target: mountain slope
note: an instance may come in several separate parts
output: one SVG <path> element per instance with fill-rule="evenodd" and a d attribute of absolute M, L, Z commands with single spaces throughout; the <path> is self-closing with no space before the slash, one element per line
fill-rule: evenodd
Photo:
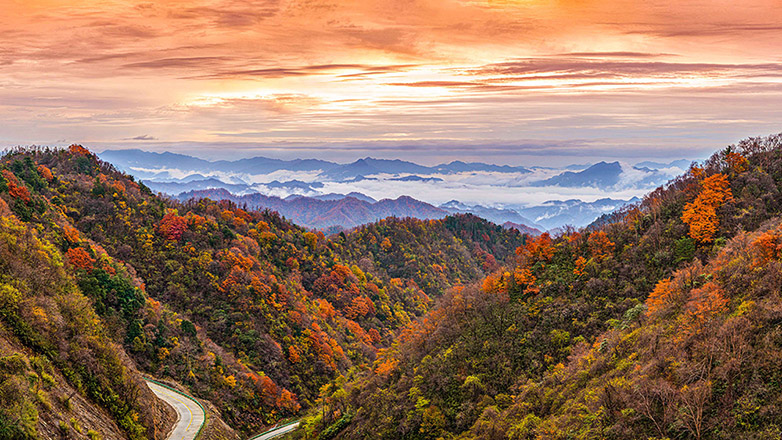
<path fill-rule="evenodd" d="M 171 409 L 156 404 L 154 396 L 149 392 L 136 368 L 110 337 L 110 325 L 99 318 L 80 283 L 79 269 L 73 258 L 63 257 L 63 253 L 37 229 L 13 216 L 5 201 L 0 197 L 0 322 L 0 437 L 19 439 L 66 435 L 68 431 L 92 431 L 104 438 L 145 439 L 157 430 L 164 431 L 174 421 Z M 124 268 L 109 259 L 102 259 L 101 264 L 122 276 Z M 8 170 L 4 170 L 2 185 L 21 185 Z M 21 191 L 11 191 L 14 205 L 29 196 Z M 140 291 L 130 289 L 130 301 L 144 301 Z M 56 213 L 50 213 L 53 220 L 63 221 Z M 126 306 L 129 310 L 138 306 L 131 302 Z M 65 255 L 76 255 L 75 250 Z M 57 239 L 56 235 L 47 238 Z"/>
<path fill-rule="evenodd" d="M 493 273 L 480 284 L 452 289 L 426 317 L 405 328 L 394 346 L 380 354 L 371 371 L 358 371 L 325 391 L 320 402 L 326 409 L 305 419 L 306 432 L 339 432 L 339 438 L 465 439 L 588 438 L 778 438 L 782 408 L 778 390 L 780 381 L 779 290 L 782 232 L 777 225 L 782 221 L 782 136 L 748 140 L 718 153 L 704 163 L 647 196 L 641 204 L 625 208 L 600 225 L 553 239 L 545 234 L 519 248 L 517 263 Z"/>
<path fill-rule="evenodd" d="M 591 345 L 582 343 L 574 347 L 567 363 L 555 365 L 537 384 L 528 383 L 519 387 L 516 401 L 508 407 L 484 412 L 465 438 L 491 438 L 491 428 L 519 437 L 545 434 L 548 438 L 564 438 L 568 436 L 611 438 L 638 438 L 650 436 L 661 438 L 778 438 L 782 432 L 782 414 L 780 353 L 782 349 L 779 321 L 782 316 L 778 281 L 782 275 L 777 244 L 782 236 L 778 220 L 752 234 L 738 234 L 705 267 L 698 261 L 679 270 L 657 284 L 644 304 L 629 310 Z"/>
<path fill-rule="evenodd" d="M 154 196 L 151 191 L 77 145 L 67 151 L 40 149 L 15 150 L 1 159 L 0 197 L 25 228 L 46 234 L 65 257 L 66 269 L 106 329 L 106 339 L 128 363 L 128 372 L 136 369 L 181 383 L 193 394 L 216 405 L 226 422 L 245 433 L 257 433 L 281 417 L 291 416 L 314 402 L 322 385 L 354 368 L 364 368 L 393 340 L 395 331 L 426 312 L 435 299 L 451 286 L 477 279 L 506 259 L 524 239 L 517 231 L 507 231 L 474 217 L 460 216 L 431 221 L 390 219 L 380 223 L 371 234 L 359 231 L 340 234 L 331 239 L 303 230 L 272 212 L 247 211 L 228 201 L 193 200 L 184 204 Z M 122 405 L 133 405 L 133 398 L 122 398 L 118 404 L 106 400 L 107 411 L 118 411 L 117 423 L 128 432 L 138 429 L 126 419 L 133 414 Z M 153 404 L 137 408 L 140 429 L 151 431 Z M 105 380 L 130 382 L 123 374 L 115 373 Z M 23 322 L 35 322 L 33 313 L 24 316 Z M 417 263 L 410 260 L 412 254 L 423 255 Z M 6 261 L 13 261 L 18 253 L 11 253 Z M 402 206 L 416 205 L 403 199 Z M 87 335 L 79 330 L 74 337 Z"/>
<path fill-rule="evenodd" d="M 522 224 L 519 224 L 508 221 L 508 222 L 502 224 L 502 227 L 506 229 L 515 229 L 524 234 L 527 234 L 531 236 L 537 236 L 542 234 L 542 231 Z"/>

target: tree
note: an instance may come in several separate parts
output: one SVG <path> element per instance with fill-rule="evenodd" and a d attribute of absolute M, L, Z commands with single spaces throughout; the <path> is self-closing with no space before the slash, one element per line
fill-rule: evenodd
<path fill-rule="evenodd" d="M 611 254 L 615 244 L 608 237 L 605 231 L 597 231 L 589 236 L 588 240 L 588 244 L 592 257 L 599 259 L 601 259 Z"/>
<path fill-rule="evenodd" d="M 708 282 L 701 287 L 694 289 L 690 292 L 690 297 L 686 304 L 686 308 L 685 312 L 681 318 L 682 322 L 682 328 L 679 337 L 685 338 L 697 335 L 702 333 L 712 318 L 726 310 L 729 300 L 722 295 L 722 289 L 716 284 L 712 282 Z"/>
<path fill-rule="evenodd" d="M 67 241 L 73 244 L 78 243 L 80 240 L 79 233 L 77 229 L 67 224 L 63 226 L 63 235 Z"/>
<path fill-rule="evenodd" d="M 578 276 L 582 276 L 584 274 L 584 270 L 587 264 L 588 260 L 582 256 L 580 256 L 574 261 L 575 267 L 573 271 L 574 275 Z"/>
<path fill-rule="evenodd" d="M 7 170 L 3 170 L 2 175 L 5 180 L 8 190 L 10 196 L 16 199 L 18 199 L 26 203 L 30 203 L 31 197 L 29 191 L 25 185 L 20 183 L 16 177 L 13 173 Z"/>
<path fill-rule="evenodd" d="M 187 228 L 187 220 L 173 212 L 169 212 L 162 218 L 157 227 L 157 232 L 167 240 L 177 241 L 181 238 L 184 232 Z"/>
<path fill-rule="evenodd" d="M 684 425 L 697 440 L 701 439 L 703 434 L 705 409 L 712 392 L 712 383 L 709 381 L 702 380 L 692 385 L 686 385 L 680 390 L 681 406 L 681 412 Z"/>
<path fill-rule="evenodd" d="M 544 233 L 534 239 L 530 239 L 524 246 L 520 247 L 516 250 L 517 255 L 522 256 L 527 256 L 537 261 L 549 261 L 553 256 L 554 252 L 553 241 L 549 233 Z"/>
<path fill-rule="evenodd" d="M 654 315 L 668 308 L 681 294 L 671 280 L 671 278 L 667 278 L 660 280 L 650 294 L 646 302 L 649 315 Z"/>
<path fill-rule="evenodd" d="M 71 248 L 66 252 L 66 256 L 70 264 L 74 267 L 78 269 L 83 269 L 89 271 L 91 271 L 96 260 L 91 257 L 84 249 L 80 248 Z"/>
<path fill-rule="evenodd" d="M 717 215 L 717 209 L 724 203 L 732 199 L 732 193 L 730 189 L 728 179 L 724 174 L 718 173 L 705 178 L 701 183 L 701 189 L 694 201 L 687 204 L 682 215 L 682 221 L 690 227 L 689 233 L 690 237 L 701 243 L 708 243 L 712 242 L 719 226 L 719 219 Z"/>
<path fill-rule="evenodd" d="M 73 144 L 69 146 L 69 152 L 74 155 L 83 156 L 89 156 L 92 154 L 87 149 L 80 145 L 76 144 Z"/>
<path fill-rule="evenodd" d="M 283 409 L 291 413 L 296 413 L 301 407 L 297 401 L 295 395 L 288 390 L 284 388 L 277 399 L 275 403 L 278 408 Z"/>
<path fill-rule="evenodd" d="M 40 175 L 49 182 L 51 182 L 54 178 L 53 174 L 49 168 L 43 165 L 38 165 L 37 169 Z"/>
<path fill-rule="evenodd" d="M 782 255 L 782 237 L 779 230 L 770 230 L 762 233 L 751 243 L 753 248 L 756 252 L 755 264 L 758 265 L 764 264 L 770 260 L 779 259 Z"/>
<path fill-rule="evenodd" d="M 730 170 L 736 173 L 741 173 L 747 170 L 749 166 L 749 162 L 744 156 L 740 154 L 735 152 L 730 151 L 725 154 L 724 161 L 728 166 Z"/>

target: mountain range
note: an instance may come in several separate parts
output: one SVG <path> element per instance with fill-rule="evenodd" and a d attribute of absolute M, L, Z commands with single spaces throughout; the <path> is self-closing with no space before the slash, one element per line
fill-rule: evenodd
<path fill-rule="evenodd" d="M 268 209 L 276 211 L 298 224 L 308 228 L 330 230 L 348 229 L 387 217 L 412 217 L 422 219 L 433 219 L 442 218 L 450 214 L 467 213 L 475 215 L 500 225 L 508 223 L 525 226 L 527 231 L 533 234 L 566 226 L 584 227 L 599 217 L 629 204 L 637 203 L 640 199 L 634 198 L 627 200 L 604 198 L 589 203 L 574 199 L 559 201 L 548 201 L 533 207 L 518 206 L 511 208 L 501 208 L 478 205 L 468 205 L 455 200 L 439 205 L 434 205 L 406 196 L 378 201 L 361 193 L 338 194 L 334 193 L 312 196 L 292 195 L 284 198 L 264 195 L 256 192 L 247 193 L 241 186 L 238 192 L 232 192 L 223 185 L 187 191 L 172 196 L 179 200 L 205 198 L 230 200 L 253 209 Z M 150 184 L 151 189 L 161 188 L 160 184 Z"/>
<path fill-rule="evenodd" d="M 183 200 L 188 197 L 225 197 L 257 208 L 277 210 L 305 227 L 328 230 L 349 228 L 388 216 L 426 218 L 441 218 L 450 213 L 471 213 L 499 224 L 512 223 L 526 226 L 533 230 L 547 230 L 570 226 L 581 227 L 612 210 L 638 200 L 633 196 L 663 183 L 690 164 L 684 160 L 667 163 L 642 162 L 634 166 L 618 162 L 601 162 L 590 165 L 574 165 L 560 168 L 526 167 L 455 161 L 428 167 L 408 161 L 367 158 L 344 164 L 314 159 L 281 160 L 259 157 L 229 161 L 209 161 L 181 154 L 147 152 L 139 150 L 105 150 L 100 156 L 124 171 L 134 175 L 152 190 Z M 591 200 L 571 197 L 574 190 Z M 224 188 L 228 193 L 212 191 Z M 389 199 L 380 204 L 375 203 L 381 199 Z M 548 198 L 539 200 L 544 193 Z"/>
<path fill-rule="evenodd" d="M 623 178 L 628 180 L 630 184 L 641 186 L 655 185 L 669 178 L 668 174 L 646 166 L 642 167 L 637 165 L 632 167 L 626 167 L 616 161 L 610 163 L 600 162 L 580 171 L 566 171 L 548 179 L 532 182 L 532 186 L 556 186 L 572 188 L 584 187 L 609 188 L 615 187 L 620 184 Z M 670 164 L 657 164 L 663 169 L 672 167 L 678 169 L 674 164 L 682 164 L 687 161 L 675 161 Z"/>
<path fill-rule="evenodd" d="M 440 219 L 446 217 L 450 212 L 403 195 L 396 199 L 385 199 L 378 201 L 349 195 L 337 198 L 327 197 L 323 199 L 309 197 L 293 196 L 285 199 L 256 193 L 236 196 L 223 188 L 206 190 L 192 191 L 179 194 L 175 197 L 182 202 L 192 199 L 208 198 L 214 200 L 228 200 L 250 209 L 275 211 L 296 224 L 310 228 L 318 229 L 343 228 L 348 229 L 389 217 L 428 219 Z"/>
<path fill-rule="evenodd" d="M 468 205 L 455 201 L 436 206 L 405 196 L 377 201 L 361 194 L 355 193 L 346 195 L 336 194 L 308 197 L 295 195 L 283 198 L 255 193 L 237 195 L 223 188 L 214 188 L 180 193 L 174 197 L 182 202 L 190 199 L 209 198 L 215 200 L 229 200 L 252 209 L 267 209 L 276 211 L 297 224 L 309 228 L 327 230 L 349 229 L 387 217 L 411 217 L 421 219 L 439 219 L 451 214 L 470 213 L 499 225 L 510 224 L 524 226 L 516 228 L 535 235 L 544 231 L 568 225 L 576 227 L 584 227 L 602 215 L 638 201 L 637 197 L 629 200 L 603 199 L 592 202 L 583 202 L 579 200 L 549 201 L 539 206 L 513 209 L 494 208 L 477 205 Z"/>
<path fill-rule="evenodd" d="M 300 427 L 292 438 L 345 439 L 478 439 L 580 438 L 779 439 L 782 416 L 782 342 L 779 282 L 782 277 L 782 135 L 750 139 L 724 149 L 634 204 L 611 212 L 589 227 L 529 236 L 519 224 L 496 225 L 471 214 L 451 214 L 439 219 L 386 218 L 331 235 L 304 229 L 271 210 L 254 210 L 215 193 L 220 200 L 163 198 L 77 144 L 63 150 L 33 147 L 12 150 L 0 158 L 0 439 L 72 438 L 144 440 L 167 433 L 177 416 L 148 389 L 143 378 L 156 378 L 199 399 L 208 414 L 202 437 L 223 440 L 249 438 L 277 423 L 298 419 Z M 426 213 L 427 208 L 408 198 L 364 200 L 343 196 L 346 206 L 399 204 Z M 284 202 L 312 204 L 318 199 L 293 196 Z"/>
<path fill-rule="evenodd" d="M 76 144 L 65 150 L 42 148 L 17 149 L 0 157 L 0 440 L 66 439 L 145 440 L 163 438 L 177 418 L 173 409 L 158 400 L 143 380 L 152 377 L 198 398 L 208 414 L 201 436 L 206 439 L 237 440 L 263 432 L 280 418 L 294 416 L 317 400 L 321 389 L 343 369 L 371 365 L 379 348 L 386 346 L 397 332 L 426 312 L 441 294 L 456 284 L 476 282 L 511 257 L 525 238 L 516 230 L 506 229 L 471 215 L 452 215 L 436 220 L 386 218 L 330 237 L 301 228 L 272 211 L 245 209 L 224 198 L 183 202 L 161 197 Z M 427 216 L 427 208 L 408 198 L 373 202 L 372 212 L 393 204 Z M 302 213 L 321 200 L 293 198 L 283 203 L 303 204 Z M 344 196 L 341 204 L 354 210 L 367 202 Z"/>
<path fill-rule="evenodd" d="M 256 174 L 269 174 L 279 170 L 296 171 L 319 171 L 322 179 L 341 181 L 364 176 L 384 173 L 397 174 L 448 174 L 469 172 L 529 173 L 529 170 L 523 167 L 454 161 L 433 166 L 426 166 L 407 161 L 399 160 L 377 159 L 368 157 L 346 164 L 314 159 L 304 159 L 286 160 L 258 157 L 228 161 L 224 160 L 210 161 L 186 155 L 168 152 L 159 153 L 133 149 L 125 150 L 105 150 L 98 156 L 126 171 L 133 170 L 134 174 L 142 178 L 162 178 L 171 177 L 166 170 L 185 169 L 195 173 L 200 172 L 204 173 L 225 172 Z"/>
<path fill-rule="evenodd" d="M 636 196 L 627 200 L 605 198 L 596 200 L 592 202 L 586 202 L 576 199 L 548 201 L 536 206 L 526 207 L 520 206 L 515 208 L 515 211 L 530 219 L 532 223 L 524 223 L 546 230 L 553 230 L 564 226 L 583 227 L 588 225 L 595 219 L 603 215 L 640 201 Z"/>

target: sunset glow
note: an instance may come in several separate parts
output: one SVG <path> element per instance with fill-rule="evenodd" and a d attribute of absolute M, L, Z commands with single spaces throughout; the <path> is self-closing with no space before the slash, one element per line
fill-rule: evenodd
<path fill-rule="evenodd" d="M 95 149 L 136 147 L 188 152 L 217 158 L 228 149 L 241 156 L 322 157 L 348 161 L 361 156 L 389 157 L 414 156 L 423 163 L 454 157 L 520 163 L 542 157 L 681 157 L 701 157 L 717 146 L 750 135 L 779 131 L 782 96 L 782 11 L 774 0 L 675 2 L 671 0 L 638 1 L 556 0 L 500 1 L 414 0 L 377 1 L 281 0 L 245 1 L 234 0 L 149 2 L 113 1 L 4 1 L 0 42 L 0 145 L 82 143 Z"/>

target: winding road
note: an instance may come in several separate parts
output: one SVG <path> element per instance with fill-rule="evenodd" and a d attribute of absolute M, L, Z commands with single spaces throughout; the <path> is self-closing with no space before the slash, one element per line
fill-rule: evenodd
<path fill-rule="evenodd" d="M 167 438 L 167 440 L 194 440 L 200 431 L 205 421 L 205 414 L 203 408 L 193 399 L 179 392 L 148 379 L 145 379 L 149 388 L 157 397 L 166 402 L 174 408 L 177 414 L 178 419 L 172 431 Z M 299 426 L 299 422 L 297 421 L 270 430 L 266 432 L 253 437 L 249 440 L 269 440 L 283 435 L 295 429 Z"/>
<path fill-rule="evenodd" d="M 194 440 L 199 432 L 205 420 L 205 413 L 201 406 L 193 400 L 185 395 L 151 381 L 147 380 L 147 385 L 156 396 L 166 402 L 174 408 L 178 416 L 178 419 L 173 429 L 167 438 L 169 440 Z"/>
<path fill-rule="evenodd" d="M 299 426 L 299 422 L 297 421 L 292 423 L 275 428 L 268 431 L 259 435 L 252 437 L 248 440 L 269 440 L 283 435 L 295 429 Z"/>

